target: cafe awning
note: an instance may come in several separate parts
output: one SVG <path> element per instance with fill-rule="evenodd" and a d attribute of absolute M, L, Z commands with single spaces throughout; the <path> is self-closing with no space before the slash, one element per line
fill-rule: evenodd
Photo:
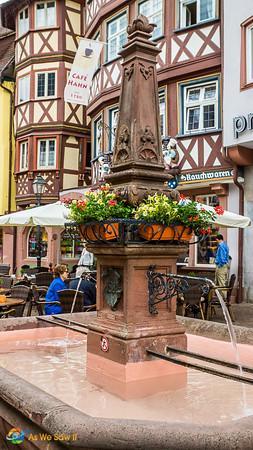
<path fill-rule="evenodd" d="M 69 209 L 61 202 L 57 202 L 55 203 L 41 206 L 28 209 L 5 215 L 0 217 L 0 226 L 34 226 L 38 225 L 43 226 L 64 226 L 67 221 L 69 213 Z"/>

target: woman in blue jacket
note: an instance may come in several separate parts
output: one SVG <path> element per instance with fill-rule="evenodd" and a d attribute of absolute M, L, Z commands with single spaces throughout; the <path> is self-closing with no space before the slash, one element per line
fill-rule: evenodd
<path fill-rule="evenodd" d="M 68 270 L 66 265 L 61 264 L 54 267 L 54 274 L 55 278 L 52 282 L 49 287 L 45 298 L 46 302 L 50 302 L 59 301 L 59 298 L 58 291 L 65 289 L 67 289 L 67 284 L 66 286 L 65 281 L 68 277 Z M 50 305 L 45 305 L 45 313 L 46 315 L 55 314 L 59 314 L 63 311 L 62 310 L 61 306 L 57 304 L 48 304 Z"/>

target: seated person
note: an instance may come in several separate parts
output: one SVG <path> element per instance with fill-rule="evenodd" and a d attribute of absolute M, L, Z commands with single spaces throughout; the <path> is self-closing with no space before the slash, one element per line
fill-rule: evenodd
<path fill-rule="evenodd" d="M 87 250 L 85 246 L 84 247 L 82 253 L 78 262 L 78 266 L 76 270 L 76 277 L 80 277 L 83 272 L 91 270 L 94 264 L 94 255 Z"/>
<path fill-rule="evenodd" d="M 52 282 L 49 287 L 45 298 L 46 302 L 50 302 L 59 301 L 59 298 L 58 291 L 65 289 L 67 289 L 67 284 L 66 286 L 65 279 L 66 281 L 68 277 L 68 273 L 67 266 L 62 264 L 60 265 L 56 265 L 54 269 L 54 274 L 55 278 Z M 45 305 L 45 314 L 49 315 L 52 314 L 59 314 L 63 311 L 62 310 L 61 306 L 57 304 L 48 304 L 50 305 Z"/>
<path fill-rule="evenodd" d="M 96 304 L 96 283 L 90 280 L 82 279 L 78 289 L 79 291 L 83 292 L 83 305 L 86 306 L 90 306 Z M 80 278 L 77 278 L 70 281 L 69 286 L 70 289 L 77 289 L 79 282 Z"/>

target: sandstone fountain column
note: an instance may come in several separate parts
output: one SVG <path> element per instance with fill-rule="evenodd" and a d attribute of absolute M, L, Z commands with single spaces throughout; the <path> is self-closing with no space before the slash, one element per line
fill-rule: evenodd
<path fill-rule="evenodd" d="M 108 245 L 101 243 L 88 245 L 88 249 L 97 256 L 97 290 L 98 316 L 89 326 L 87 349 L 87 375 L 89 380 L 124 398 L 147 395 L 168 388 L 185 377 L 185 369 L 162 361 L 152 360 L 145 351 L 148 347 L 164 353 L 166 345 L 186 347 L 186 338 L 183 327 L 176 321 L 176 304 L 174 299 L 167 305 L 165 301 L 158 305 L 158 315 L 150 314 L 148 306 L 148 287 L 147 272 L 150 265 L 155 265 L 158 272 L 176 273 L 176 261 L 180 252 L 185 251 L 185 247 L 162 242 L 153 245 L 140 243 L 121 245 L 114 243 Z M 106 178 L 115 190 L 119 191 L 134 203 L 146 194 L 165 190 L 164 183 L 171 177 L 165 172 L 161 145 L 158 100 L 158 88 L 156 70 L 156 58 L 159 51 L 155 43 L 150 40 L 154 26 L 143 16 L 139 16 L 128 29 L 128 41 L 121 52 L 123 59 L 123 71 L 118 122 L 111 174 Z"/>

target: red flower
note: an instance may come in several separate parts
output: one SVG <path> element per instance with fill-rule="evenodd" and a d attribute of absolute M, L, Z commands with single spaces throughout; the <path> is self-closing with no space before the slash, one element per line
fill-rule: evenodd
<path fill-rule="evenodd" d="M 108 191 L 109 189 L 109 187 L 105 185 L 104 185 L 100 187 L 100 190 L 103 191 Z"/>
<path fill-rule="evenodd" d="M 108 203 L 109 206 L 116 206 L 117 205 L 117 201 L 115 200 L 109 200 Z"/>
<path fill-rule="evenodd" d="M 186 199 L 185 195 L 184 194 L 180 194 L 180 200 L 182 200 Z"/>
<path fill-rule="evenodd" d="M 224 214 L 224 210 L 222 206 L 216 206 L 214 209 L 217 214 L 219 215 L 223 215 Z"/>

